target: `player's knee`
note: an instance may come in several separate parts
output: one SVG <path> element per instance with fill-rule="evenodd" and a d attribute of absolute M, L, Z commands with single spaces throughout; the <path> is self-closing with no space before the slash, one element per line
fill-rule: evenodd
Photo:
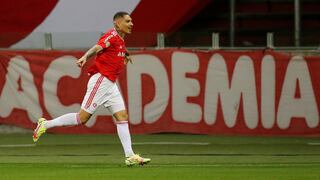
<path fill-rule="evenodd" d="M 91 114 L 84 111 L 80 111 L 79 113 L 79 117 L 82 124 L 86 123 L 90 118 L 91 116 Z"/>
<path fill-rule="evenodd" d="M 117 121 L 127 121 L 128 119 L 128 115 L 126 111 L 121 112 L 117 113 L 114 115 Z"/>
<path fill-rule="evenodd" d="M 80 116 L 80 120 L 82 124 L 86 123 L 90 118 L 91 117 L 85 116 Z"/>
<path fill-rule="evenodd" d="M 126 112 L 125 114 L 121 114 L 118 119 L 120 121 L 127 121 L 128 119 L 128 115 Z"/>

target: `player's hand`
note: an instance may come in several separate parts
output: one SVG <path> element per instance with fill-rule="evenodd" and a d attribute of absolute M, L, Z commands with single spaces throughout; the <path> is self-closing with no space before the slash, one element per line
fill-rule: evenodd
<path fill-rule="evenodd" d="M 125 63 L 126 65 L 129 61 L 132 65 L 132 59 L 130 55 L 126 55 L 125 58 Z"/>
<path fill-rule="evenodd" d="M 79 68 L 83 67 L 86 62 L 86 58 L 84 57 L 82 57 L 79 59 L 78 60 L 76 63 L 78 66 L 79 67 L 81 67 Z"/>

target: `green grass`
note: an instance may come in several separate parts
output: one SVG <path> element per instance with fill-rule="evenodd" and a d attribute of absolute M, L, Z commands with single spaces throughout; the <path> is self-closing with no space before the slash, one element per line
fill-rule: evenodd
<path fill-rule="evenodd" d="M 132 137 L 134 143 L 133 147 L 136 153 L 140 153 L 144 156 L 152 158 L 152 162 L 147 166 L 127 168 L 124 164 L 123 150 L 116 135 L 59 135 L 45 134 L 34 147 L 30 134 L 0 134 L 0 180 L 13 179 L 25 180 L 32 179 L 58 179 L 62 180 L 67 179 L 109 179 L 113 180 L 128 179 L 143 179 L 161 180 L 166 179 L 189 180 L 214 179 L 221 180 L 237 179 L 278 180 L 298 179 L 307 180 L 320 180 L 320 138 L 276 137 L 250 137 L 190 135 L 174 134 L 152 135 L 136 135 Z M 153 143 L 166 143 L 164 144 L 151 144 Z"/>

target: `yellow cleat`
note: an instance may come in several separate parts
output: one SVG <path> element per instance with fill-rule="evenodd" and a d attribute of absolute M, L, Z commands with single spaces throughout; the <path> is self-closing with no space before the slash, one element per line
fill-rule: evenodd
<path fill-rule="evenodd" d="M 128 166 L 139 165 L 143 165 L 148 163 L 152 160 L 148 158 L 144 158 L 140 156 L 137 154 L 136 154 L 131 156 L 127 158 L 126 157 L 125 164 Z"/>
<path fill-rule="evenodd" d="M 44 122 L 47 120 L 43 118 L 39 118 L 38 121 L 36 129 L 34 130 L 33 137 L 33 141 L 36 142 L 37 142 L 40 136 L 46 132 L 46 127 L 45 129 Z"/>

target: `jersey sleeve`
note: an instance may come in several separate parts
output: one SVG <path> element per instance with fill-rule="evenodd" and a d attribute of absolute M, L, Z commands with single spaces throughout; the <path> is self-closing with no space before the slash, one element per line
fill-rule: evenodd
<path fill-rule="evenodd" d="M 107 35 L 105 35 L 101 37 L 97 43 L 97 45 L 101 46 L 104 50 L 106 47 L 106 43 L 109 42 L 110 44 L 110 45 L 114 43 L 115 39 L 115 37 L 111 34 Z"/>

